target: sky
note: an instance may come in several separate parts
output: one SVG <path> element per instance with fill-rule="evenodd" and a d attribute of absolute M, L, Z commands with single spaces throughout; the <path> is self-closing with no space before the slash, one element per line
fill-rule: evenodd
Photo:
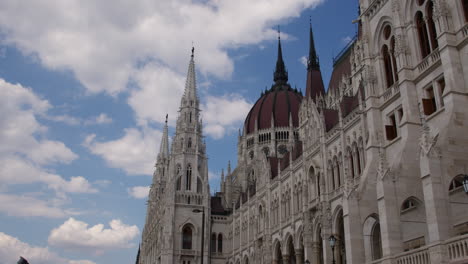
<path fill-rule="evenodd" d="M 134 263 L 145 219 L 147 195 L 161 138 L 165 115 L 169 114 L 169 134 L 173 136 L 176 116 L 184 86 L 192 45 L 195 49 L 198 90 L 206 139 L 211 192 L 219 191 L 220 173 L 230 160 L 235 168 L 238 133 L 248 112 L 265 88 L 271 86 L 277 51 L 278 25 L 280 26 L 283 54 L 291 85 L 305 92 L 306 71 L 305 57 L 308 53 L 310 19 L 312 24 L 323 77 L 327 87 L 332 70 L 332 60 L 356 33 L 356 26 L 350 22 L 357 18 L 357 0 L 173 0 L 100 0 L 0 0 L 0 264 L 15 263 L 21 254 L 33 264 L 81 264 Z"/>

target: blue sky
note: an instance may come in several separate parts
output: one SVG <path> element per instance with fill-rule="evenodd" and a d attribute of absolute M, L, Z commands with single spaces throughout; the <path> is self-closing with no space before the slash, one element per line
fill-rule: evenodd
<path fill-rule="evenodd" d="M 51 263 L 87 264 L 133 263 L 145 218 L 147 193 L 160 141 L 165 114 L 169 113 L 169 132 L 173 134 L 177 110 L 184 85 L 191 47 L 194 42 L 199 94 L 202 101 L 204 128 L 208 150 L 211 191 L 219 190 L 219 174 L 228 162 L 236 163 L 237 134 L 247 113 L 265 88 L 271 86 L 277 50 L 277 24 L 281 27 L 283 53 L 291 85 L 305 91 L 306 70 L 302 61 L 308 52 L 308 26 L 311 18 L 323 76 L 327 86 L 332 69 L 332 59 L 356 33 L 356 26 L 351 23 L 357 16 L 357 0 L 264 0 L 152 1 L 31 1 L 3 0 L 0 4 L 0 199 L 0 263 L 16 263 L 19 254 L 25 256 L 32 264 Z"/>

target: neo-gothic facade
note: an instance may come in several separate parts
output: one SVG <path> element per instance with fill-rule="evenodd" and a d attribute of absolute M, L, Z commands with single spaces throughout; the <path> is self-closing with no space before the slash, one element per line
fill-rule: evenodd
<path fill-rule="evenodd" d="M 468 196 L 461 187 L 461 175 L 467 173 L 468 157 L 468 0 L 360 0 L 359 31 L 357 36 L 334 61 L 334 68 L 328 89 L 324 87 L 311 28 L 308 67 L 305 76 L 305 95 L 290 87 L 281 45 L 278 40 L 278 56 L 272 86 L 262 94 L 247 116 L 242 130 L 238 137 L 237 165 L 222 174 L 220 192 L 211 198 L 209 189 L 207 161 L 197 94 L 193 53 L 190 61 L 185 90 L 170 151 L 166 124 L 149 196 L 146 221 L 137 264 L 170 263 L 190 264 L 203 263 L 223 264 L 270 263 L 302 263 L 307 260 L 314 264 L 331 263 L 333 256 L 337 263 L 412 264 L 468 263 Z M 331 234 L 338 239 L 333 252 L 327 241 Z"/>

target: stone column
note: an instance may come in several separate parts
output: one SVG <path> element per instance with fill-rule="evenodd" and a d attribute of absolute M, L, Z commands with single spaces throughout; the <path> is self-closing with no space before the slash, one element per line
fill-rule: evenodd
<path fill-rule="evenodd" d="M 365 263 L 364 255 L 362 225 L 360 224 L 360 220 L 359 211 L 354 209 L 359 208 L 359 204 L 354 194 L 351 194 L 348 199 L 344 199 L 343 206 L 343 220 L 345 237 L 346 259 L 346 264 L 356 264 Z"/>
<path fill-rule="evenodd" d="M 402 252 L 400 230 L 399 207 L 395 195 L 397 187 L 397 183 L 392 178 L 394 172 L 387 171 L 382 179 L 377 179 L 377 196 L 379 215 L 379 221 L 381 230 L 382 252 L 383 257 L 389 257 L 394 254 Z M 384 264 L 392 262 L 388 259 L 381 262 Z M 378 178 L 382 177 L 379 173 Z"/>
<path fill-rule="evenodd" d="M 302 250 L 301 248 L 296 248 L 298 249 L 295 249 L 296 260 L 296 264 L 302 264 L 304 263 L 304 259 L 303 255 Z"/>
<path fill-rule="evenodd" d="M 283 254 L 283 263 L 280 264 L 289 264 L 289 255 L 285 254 L 284 256 Z"/>
<path fill-rule="evenodd" d="M 434 244 L 439 243 L 449 238 L 449 231 L 450 225 L 448 209 L 448 198 L 446 194 L 446 187 L 442 177 L 443 173 L 441 166 L 442 160 L 439 152 L 435 146 L 429 153 L 424 153 L 420 159 L 421 167 L 421 175 L 423 188 L 426 217 L 428 232 L 428 244 Z M 444 264 L 448 263 L 445 248 L 439 244 L 431 248 L 430 252 L 431 262 Z"/>

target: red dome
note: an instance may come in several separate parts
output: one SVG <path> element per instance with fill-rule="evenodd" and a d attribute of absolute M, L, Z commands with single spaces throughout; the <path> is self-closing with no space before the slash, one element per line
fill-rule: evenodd
<path fill-rule="evenodd" d="M 256 121 L 258 130 L 263 129 L 267 129 L 272 127 L 272 117 L 274 121 L 273 126 L 276 127 L 285 127 L 289 126 L 290 116 L 292 117 L 292 123 L 294 127 L 298 127 L 299 122 L 298 119 L 298 113 L 300 104 L 303 96 L 296 90 L 292 90 L 289 85 L 286 84 L 281 87 L 275 87 L 262 96 L 255 104 L 248 114 L 244 124 L 244 135 L 249 134 L 255 131 L 255 123 Z"/>

